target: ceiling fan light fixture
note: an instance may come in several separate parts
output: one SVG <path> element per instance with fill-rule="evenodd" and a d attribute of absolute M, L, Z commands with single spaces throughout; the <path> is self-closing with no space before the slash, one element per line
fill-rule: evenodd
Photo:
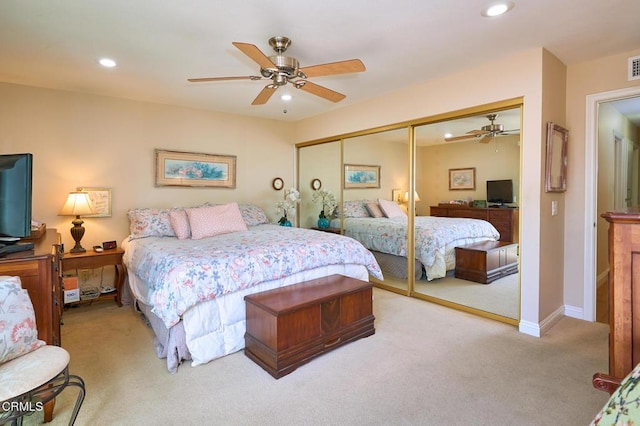
<path fill-rule="evenodd" d="M 117 65 L 115 61 L 113 59 L 107 58 L 102 58 L 98 61 L 101 66 L 108 68 L 112 68 L 116 66 Z"/>
<path fill-rule="evenodd" d="M 499 2 L 495 2 L 491 4 L 481 11 L 481 15 L 485 17 L 494 17 L 502 15 L 508 12 L 514 7 L 514 3 L 510 1 L 503 1 Z"/>
<path fill-rule="evenodd" d="M 286 93 L 281 96 L 281 100 L 286 101 L 290 101 L 292 99 L 292 95 L 288 93 Z"/>

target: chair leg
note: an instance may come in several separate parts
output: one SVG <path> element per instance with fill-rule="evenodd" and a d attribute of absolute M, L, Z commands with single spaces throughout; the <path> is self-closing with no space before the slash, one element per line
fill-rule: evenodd
<path fill-rule="evenodd" d="M 70 425 L 74 424 L 79 411 L 82 405 L 85 395 L 85 384 L 82 378 L 76 375 L 69 375 L 69 381 L 67 386 L 76 386 L 79 388 L 79 392 L 73 411 L 69 424 Z"/>

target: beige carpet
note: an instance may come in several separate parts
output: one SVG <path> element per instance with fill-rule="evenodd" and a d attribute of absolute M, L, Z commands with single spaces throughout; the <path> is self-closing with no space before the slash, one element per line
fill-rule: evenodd
<path fill-rule="evenodd" d="M 477 309 L 513 319 L 519 319 L 519 274 L 518 273 L 496 280 L 489 284 L 483 284 L 456 278 L 451 275 L 428 282 L 423 280 L 416 282 L 415 288 L 416 292 Z"/>
<path fill-rule="evenodd" d="M 151 332 L 129 307 L 118 308 L 108 301 L 65 311 L 62 344 L 71 354 L 71 372 L 82 376 L 87 384 L 87 396 L 78 418 L 77 425 L 214 425 L 389 425 L 587 425 L 606 400 L 608 395 L 591 387 L 592 373 L 607 370 L 607 325 L 564 318 L 541 339 L 521 334 L 512 326 L 375 288 L 376 334 L 325 354 L 279 380 L 274 379 L 240 352 L 198 367 L 183 364 L 176 375 L 167 373 L 165 360 L 157 359 L 153 353 Z M 53 425 L 67 424 L 75 393 L 71 388 L 58 398 Z M 39 418 L 35 414 L 24 423 L 36 424 Z"/>

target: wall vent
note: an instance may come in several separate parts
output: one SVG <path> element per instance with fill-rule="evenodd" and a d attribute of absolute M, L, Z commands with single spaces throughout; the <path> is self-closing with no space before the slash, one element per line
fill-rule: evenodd
<path fill-rule="evenodd" d="M 634 57 L 630 57 L 628 60 L 628 79 L 629 81 L 634 80 L 640 80 L 640 56 L 636 56 Z"/>

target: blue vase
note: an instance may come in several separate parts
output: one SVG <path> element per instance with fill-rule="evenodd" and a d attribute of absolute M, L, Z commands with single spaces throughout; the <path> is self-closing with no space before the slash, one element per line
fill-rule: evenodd
<path fill-rule="evenodd" d="M 324 217 L 320 217 L 318 220 L 317 224 L 318 228 L 323 229 L 328 229 L 330 224 L 330 222 L 328 218 Z"/>
<path fill-rule="evenodd" d="M 279 219 L 278 223 L 280 226 L 291 227 L 292 227 L 292 224 L 288 219 L 286 215 Z"/>
<path fill-rule="evenodd" d="M 287 227 L 292 227 L 292 223 L 288 220 L 287 220 L 281 225 Z"/>

